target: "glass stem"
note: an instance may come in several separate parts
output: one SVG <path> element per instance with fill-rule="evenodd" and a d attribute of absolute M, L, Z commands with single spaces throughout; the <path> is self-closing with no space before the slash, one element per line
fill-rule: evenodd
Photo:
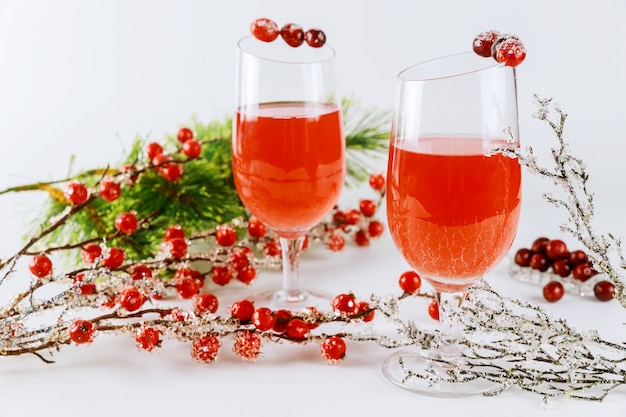
<path fill-rule="evenodd" d="M 278 299 L 283 302 L 296 302 L 303 301 L 306 297 L 306 293 L 302 291 L 300 287 L 299 264 L 299 258 L 305 237 L 293 238 L 284 238 L 280 237 L 280 242 L 282 250 L 282 288 L 277 294 Z"/>
<path fill-rule="evenodd" d="M 450 362 L 455 362 L 459 357 L 461 352 L 460 343 L 463 337 L 463 326 L 459 319 L 461 313 L 460 310 L 461 304 L 466 296 L 466 292 L 437 292 L 436 296 L 439 312 L 440 340 L 438 341 L 437 352 L 440 358 Z"/>

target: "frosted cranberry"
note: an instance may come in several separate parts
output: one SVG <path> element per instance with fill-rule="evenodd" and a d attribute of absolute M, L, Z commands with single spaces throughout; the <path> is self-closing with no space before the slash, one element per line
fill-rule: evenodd
<path fill-rule="evenodd" d="M 176 238 L 179 238 L 184 239 L 185 237 L 185 233 L 183 229 L 180 225 L 177 224 L 175 225 L 170 226 L 165 230 L 163 240 L 166 241 Z"/>
<path fill-rule="evenodd" d="M 285 333 L 289 338 L 295 339 L 302 340 L 307 338 L 309 334 L 309 327 L 305 321 L 297 318 L 294 318 L 289 321 L 286 326 Z"/>
<path fill-rule="evenodd" d="M 299 47 L 304 41 L 304 32 L 302 27 L 294 23 L 287 23 L 280 29 L 280 34 L 284 41 L 290 46 L 295 47 Z"/>
<path fill-rule="evenodd" d="M 131 278 L 135 281 L 139 280 L 148 279 L 152 277 L 153 275 L 152 271 L 149 267 L 141 263 L 139 263 L 132 266 L 130 272 Z"/>
<path fill-rule="evenodd" d="M 237 239 L 237 234 L 234 228 L 228 225 L 225 224 L 217 226 L 215 233 L 215 238 L 218 244 L 225 247 L 231 246 L 236 243 Z"/>
<path fill-rule="evenodd" d="M 266 233 L 266 228 L 265 224 L 252 216 L 249 220 L 247 228 L 248 233 L 251 237 L 255 239 L 259 239 L 263 237 Z"/>
<path fill-rule="evenodd" d="M 95 337 L 96 328 L 94 324 L 87 320 L 79 319 L 75 319 L 70 325 L 68 329 L 70 339 L 76 344 L 80 344 L 91 343 Z"/>
<path fill-rule="evenodd" d="M 615 285 L 608 281 L 601 281 L 596 283 L 594 287 L 594 293 L 597 299 L 601 301 L 608 301 L 614 298 L 615 290 Z"/>
<path fill-rule="evenodd" d="M 481 32 L 474 38 L 473 43 L 473 48 L 474 52 L 480 56 L 485 57 L 492 57 L 492 48 L 493 42 L 497 40 L 500 35 L 500 32 L 493 30 Z"/>
<path fill-rule="evenodd" d="M 357 245 L 362 247 L 369 246 L 370 244 L 370 240 L 368 235 L 363 229 L 359 230 L 354 234 L 353 239 Z"/>
<path fill-rule="evenodd" d="M 110 179 L 105 179 L 100 183 L 99 190 L 99 194 L 102 199 L 106 201 L 111 202 L 116 200 L 120 197 L 121 193 L 121 187 L 114 180 Z"/>
<path fill-rule="evenodd" d="M 498 45 L 496 55 L 495 57 L 498 62 L 502 62 L 508 66 L 514 67 L 522 63 L 526 56 L 526 50 L 524 46 L 520 40 L 512 38 L 510 38 L 503 41 Z"/>
<path fill-rule="evenodd" d="M 174 238 L 165 242 L 164 246 L 165 250 L 169 255 L 171 257 L 175 259 L 180 259 L 184 257 L 187 253 L 188 244 L 184 239 L 180 238 Z"/>
<path fill-rule="evenodd" d="M 514 262 L 518 265 L 522 267 L 528 267 L 530 264 L 530 260 L 532 255 L 532 251 L 527 248 L 520 248 L 516 253 L 514 258 Z"/>
<path fill-rule="evenodd" d="M 162 331 L 156 328 L 145 325 L 141 325 L 137 330 L 135 336 L 136 346 L 140 349 L 150 352 L 154 350 L 155 348 L 160 347 L 161 342 L 160 338 L 162 334 Z"/>
<path fill-rule="evenodd" d="M 370 223 L 367 230 L 370 237 L 375 238 L 381 236 L 384 231 L 384 227 L 382 223 L 378 221 L 374 220 L 370 222 Z"/>
<path fill-rule="evenodd" d="M 202 148 L 201 144 L 198 140 L 192 139 L 190 139 L 183 143 L 182 148 L 183 153 L 189 158 L 196 158 L 200 156 Z"/>
<path fill-rule="evenodd" d="M 339 294 L 333 299 L 331 303 L 333 311 L 340 314 L 344 316 L 355 315 L 358 311 L 358 304 L 354 295 L 352 294 Z"/>
<path fill-rule="evenodd" d="M 321 345 L 321 356 L 332 364 L 336 364 L 345 357 L 346 347 L 345 341 L 341 337 L 337 336 L 331 336 L 323 341 Z"/>
<path fill-rule="evenodd" d="M 76 286 L 76 292 L 81 295 L 92 295 L 95 290 L 95 284 L 87 282 L 85 282 L 85 277 L 83 273 L 80 273 L 75 276 L 73 281 Z"/>
<path fill-rule="evenodd" d="M 312 47 L 317 48 L 322 47 L 326 42 L 326 36 L 324 32 L 319 29 L 313 28 L 306 31 L 304 37 L 307 44 Z"/>
<path fill-rule="evenodd" d="M 98 244 L 92 243 L 84 245 L 81 251 L 81 256 L 84 262 L 89 265 L 94 264 L 98 258 L 102 255 L 102 248 Z"/>
<path fill-rule="evenodd" d="M 275 239 L 271 239 L 273 240 L 268 241 L 265 246 L 264 249 L 264 253 L 268 256 L 273 257 L 277 257 L 281 255 L 282 251 L 281 246 L 279 240 Z"/>
<path fill-rule="evenodd" d="M 336 251 L 334 252 L 340 251 L 344 248 L 345 244 L 345 239 L 342 235 L 337 233 L 333 233 L 333 234 L 329 236 L 326 245 L 331 251 Z"/>
<path fill-rule="evenodd" d="M 237 280 L 247 285 L 250 285 L 254 280 L 256 276 L 256 269 L 253 267 L 247 267 L 243 269 L 238 271 L 236 277 Z"/>
<path fill-rule="evenodd" d="M 185 299 L 191 299 L 194 295 L 199 294 L 200 286 L 197 280 L 191 277 L 183 277 L 185 278 L 178 279 L 176 283 L 176 291 L 180 298 Z"/>
<path fill-rule="evenodd" d="M 52 273 L 53 266 L 51 260 L 44 254 L 40 255 L 37 255 L 32 258 L 29 263 L 29 269 L 33 275 L 39 278 L 46 277 Z"/>
<path fill-rule="evenodd" d="M 119 302 L 123 308 L 130 312 L 138 310 L 142 306 L 146 300 L 146 296 L 140 290 L 133 286 L 129 286 L 122 290 L 120 294 Z"/>
<path fill-rule="evenodd" d="M 576 265 L 572 271 L 572 275 L 574 279 L 584 282 L 591 278 L 595 273 L 590 263 L 582 263 L 577 265 Z"/>
<path fill-rule="evenodd" d="M 369 303 L 365 302 L 366 301 L 362 301 L 358 303 L 358 314 L 362 316 L 361 319 L 365 322 L 369 322 L 373 320 L 375 316 L 375 310 L 371 309 Z"/>
<path fill-rule="evenodd" d="M 144 150 L 146 155 L 148 159 L 152 161 L 157 155 L 159 155 L 163 153 L 163 149 L 161 145 L 155 142 L 151 142 L 146 145 L 146 146 Z"/>
<path fill-rule="evenodd" d="M 571 252 L 570 252 L 568 256 L 568 260 L 571 265 L 575 266 L 582 263 L 587 263 L 589 260 L 587 254 L 582 250 L 575 250 Z"/>
<path fill-rule="evenodd" d="M 218 297 L 211 293 L 201 293 L 194 296 L 193 301 L 194 313 L 197 315 L 201 315 L 209 313 L 213 314 L 218 310 L 219 304 Z"/>
<path fill-rule="evenodd" d="M 211 274 L 212 281 L 216 284 L 222 286 L 226 285 L 232 280 L 233 276 L 232 272 L 229 268 L 216 266 L 212 269 Z"/>
<path fill-rule="evenodd" d="M 194 134 L 192 130 L 186 127 L 183 127 L 178 130 L 177 135 L 177 139 L 180 143 L 184 143 L 194 138 Z"/>
<path fill-rule="evenodd" d="M 401 274 L 398 282 L 400 287 L 403 291 L 407 293 L 412 294 L 418 293 L 421 286 L 421 277 L 414 271 L 407 271 Z"/>
<path fill-rule="evenodd" d="M 559 259 L 553 262 L 552 267 L 553 272 L 557 275 L 562 276 L 560 277 L 565 277 L 569 276 L 572 270 L 571 266 L 568 261 L 567 259 L 563 258 L 564 259 Z"/>
<path fill-rule="evenodd" d="M 554 260 L 560 259 L 567 258 L 569 252 L 566 244 L 562 240 L 554 239 L 556 240 L 551 240 L 546 244 L 545 248 L 545 252 L 549 259 Z"/>
<path fill-rule="evenodd" d="M 229 309 L 231 316 L 237 319 L 241 322 L 249 322 L 253 315 L 255 310 L 254 305 L 250 300 L 243 300 L 237 301 L 232 304 Z"/>
<path fill-rule="evenodd" d="M 540 253 L 545 254 L 545 249 L 547 244 L 550 240 L 548 238 L 544 237 L 540 237 L 533 241 L 533 242 L 531 246 L 531 251 L 534 253 Z"/>
<path fill-rule="evenodd" d="M 214 362 L 217 358 L 221 344 L 217 336 L 211 334 L 207 334 L 192 341 L 191 352 L 192 358 L 198 362 L 205 363 L 209 363 Z"/>
<path fill-rule="evenodd" d="M 372 217 L 376 212 L 377 208 L 375 203 L 371 200 L 367 199 L 364 199 L 359 202 L 359 208 L 362 214 L 367 217 Z"/>
<path fill-rule="evenodd" d="M 116 247 L 112 247 L 108 249 L 108 250 L 102 261 L 104 266 L 110 268 L 116 268 L 120 267 L 123 263 L 125 256 L 125 252 L 121 249 Z"/>
<path fill-rule="evenodd" d="M 121 233 L 128 235 L 133 234 L 137 229 L 138 225 L 138 221 L 135 214 L 132 212 L 121 212 L 116 218 L 114 224 L 115 228 Z"/>
<path fill-rule="evenodd" d="M 564 293 L 564 287 L 560 282 L 556 281 L 551 281 L 546 284 L 543 288 L 543 295 L 546 300 L 550 302 L 555 302 L 559 300 L 563 297 Z"/>
<path fill-rule="evenodd" d="M 86 186 L 82 183 L 75 181 L 71 181 L 66 187 L 64 193 L 65 198 L 72 204 L 76 205 L 84 203 L 89 197 L 89 192 Z"/>
<path fill-rule="evenodd" d="M 250 30 L 253 36 L 258 39 L 265 42 L 272 42 L 279 36 L 280 32 L 277 24 L 273 20 L 266 18 L 260 18 L 253 21 L 250 26 Z"/>
<path fill-rule="evenodd" d="M 232 350 L 238 356 L 244 359 L 251 360 L 255 360 L 259 358 L 262 345 L 261 339 L 255 332 L 251 331 L 245 331 L 237 334 Z"/>
<path fill-rule="evenodd" d="M 550 263 L 548 259 L 544 254 L 540 253 L 534 253 L 530 259 L 529 266 L 533 269 L 543 272 L 547 271 L 550 267 Z"/>
<path fill-rule="evenodd" d="M 378 173 L 379 174 L 374 174 L 370 175 L 369 180 L 369 184 L 371 188 L 377 191 L 380 191 L 384 189 L 385 185 L 385 179 L 383 175 Z"/>
<path fill-rule="evenodd" d="M 360 211 L 355 209 L 353 209 L 345 213 L 345 217 L 344 220 L 346 224 L 351 225 L 355 225 L 359 224 L 362 218 L 362 215 Z"/>
<path fill-rule="evenodd" d="M 292 318 L 292 313 L 288 310 L 281 309 L 276 311 L 274 315 L 276 320 L 274 325 L 272 329 L 277 333 L 281 333 L 285 332 L 287 324 Z"/>
<path fill-rule="evenodd" d="M 182 164 L 178 163 L 169 163 L 162 167 L 160 171 L 163 178 L 170 182 L 175 182 L 179 180 L 182 176 L 184 172 L 184 168 Z"/>
<path fill-rule="evenodd" d="M 273 328 L 276 322 L 276 318 L 273 313 L 272 310 L 266 307 L 261 307 L 256 309 L 251 318 L 253 324 L 258 330 L 263 331 L 269 330 Z"/>

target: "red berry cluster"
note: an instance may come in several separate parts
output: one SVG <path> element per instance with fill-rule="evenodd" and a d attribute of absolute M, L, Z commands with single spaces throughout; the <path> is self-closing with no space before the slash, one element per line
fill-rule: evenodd
<path fill-rule="evenodd" d="M 322 47 L 326 41 L 326 35 L 322 30 L 315 28 L 310 29 L 305 32 L 300 25 L 293 23 L 288 23 L 284 25 L 279 29 L 278 25 L 273 20 L 266 18 L 260 18 L 253 21 L 250 26 L 250 31 L 255 38 L 264 42 L 272 42 L 280 36 L 290 47 L 298 47 L 305 42 L 311 47 L 316 48 Z"/>
<path fill-rule="evenodd" d="M 565 242 L 558 239 L 549 239 L 545 237 L 538 237 L 532 244 L 530 248 L 521 248 L 517 250 L 514 259 L 515 264 L 521 267 L 527 267 L 547 274 L 549 269 L 558 279 L 552 280 L 545 285 L 543 289 L 544 298 L 551 302 L 559 301 L 564 294 L 564 288 L 561 280 L 570 278 L 581 284 L 599 273 L 593 267 L 586 253 L 582 250 L 569 250 Z M 594 294 L 600 301 L 607 301 L 613 298 L 615 290 L 614 285 L 608 281 L 600 281 L 594 285 Z"/>
<path fill-rule="evenodd" d="M 178 181 L 184 173 L 183 164 L 179 162 L 175 162 L 170 154 L 165 153 L 163 148 L 158 142 L 151 142 L 146 145 L 144 151 L 146 156 L 151 163 L 166 180 L 172 182 Z M 187 127 L 183 127 L 178 130 L 176 138 L 181 145 L 181 150 L 187 158 L 194 159 L 199 157 L 202 149 L 200 141 L 195 139 L 193 131 Z"/>
<path fill-rule="evenodd" d="M 492 57 L 498 62 L 503 62 L 505 65 L 514 67 L 523 62 L 526 56 L 526 50 L 520 39 L 515 35 L 503 33 L 493 30 L 478 33 L 473 42 L 473 49 L 476 54 L 485 57 Z"/>

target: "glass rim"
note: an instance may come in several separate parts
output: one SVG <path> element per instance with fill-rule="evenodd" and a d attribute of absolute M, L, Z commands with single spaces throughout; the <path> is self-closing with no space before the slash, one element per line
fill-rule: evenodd
<path fill-rule="evenodd" d="M 303 47 L 310 48 L 315 54 L 315 51 L 321 51 L 326 54 L 317 59 L 296 59 L 290 60 L 286 59 L 272 58 L 269 54 L 265 56 L 252 48 L 246 46 L 247 43 L 252 40 L 259 42 L 258 49 L 265 47 L 269 48 L 272 42 L 264 42 L 257 39 L 251 35 L 238 39 L 237 46 L 238 50 L 242 53 L 264 61 L 286 64 L 300 65 L 307 64 L 320 64 L 331 61 L 336 55 L 336 50 L 331 46 L 325 43 L 322 47 L 316 48 L 311 47 L 304 43 L 298 47 L 291 47 L 285 43 L 285 47 L 295 50 Z"/>
<path fill-rule="evenodd" d="M 502 62 L 498 62 L 489 57 L 483 57 L 478 55 L 472 51 L 464 51 L 434 58 L 419 62 L 403 69 L 397 75 L 397 79 L 403 82 L 420 82 L 441 80 L 455 78 L 467 75 L 479 73 L 484 71 L 507 66 Z M 417 68 L 439 61 L 449 60 L 449 59 L 462 57 L 465 56 L 472 56 L 485 61 L 485 65 L 477 65 L 472 69 L 464 71 L 459 71 L 448 74 L 436 76 L 409 77 L 408 73 Z"/>

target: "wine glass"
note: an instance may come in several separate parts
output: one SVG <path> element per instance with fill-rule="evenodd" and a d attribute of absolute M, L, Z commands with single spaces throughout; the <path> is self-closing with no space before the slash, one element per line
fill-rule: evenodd
<path fill-rule="evenodd" d="M 407 390 L 434 396 L 454 397 L 484 392 L 494 387 L 489 381 L 478 379 L 460 383 L 449 377 L 451 371 L 463 369 L 466 364 L 463 360 L 461 339 L 465 337 L 459 318 L 461 304 L 469 287 L 480 282 L 483 276 L 503 259 L 515 238 L 521 206 L 521 168 L 518 160 L 493 150 L 519 143 L 515 68 L 467 52 L 435 59 L 409 67 L 398 75 L 399 83 L 393 121 L 388 164 L 387 207 L 388 224 L 394 243 L 412 268 L 434 288 L 439 309 L 440 327 L 433 349 L 407 349 L 396 352 L 385 360 L 382 366 L 383 376 L 392 383 Z M 414 378 L 404 381 L 407 369 L 418 370 L 425 378 Z"/>
<path fill-rule="evenodd" d="M 325 305 L 329 303 L 323 293 L 301 289 L 299 276 L 299 256 L 307 232 L 327 215 L 337 202 L 343 187 L 345 172 L 345 142 L 343 137 L 341 107 L 336 89 L 334 71 L 335 52 L 328 44 L 315 48 L 304 44 L 295 49 L 279 39 L 268 44 L 250 36 L 238 41 L 236 113 L 233 129 L 232 146 L 232 163 L 235 186 L 244 205 L 251 214 L 274 230 L 278 236 L 282 250 L 282 288 L 252 298 L 278 308 L 294 308 Z"/>

